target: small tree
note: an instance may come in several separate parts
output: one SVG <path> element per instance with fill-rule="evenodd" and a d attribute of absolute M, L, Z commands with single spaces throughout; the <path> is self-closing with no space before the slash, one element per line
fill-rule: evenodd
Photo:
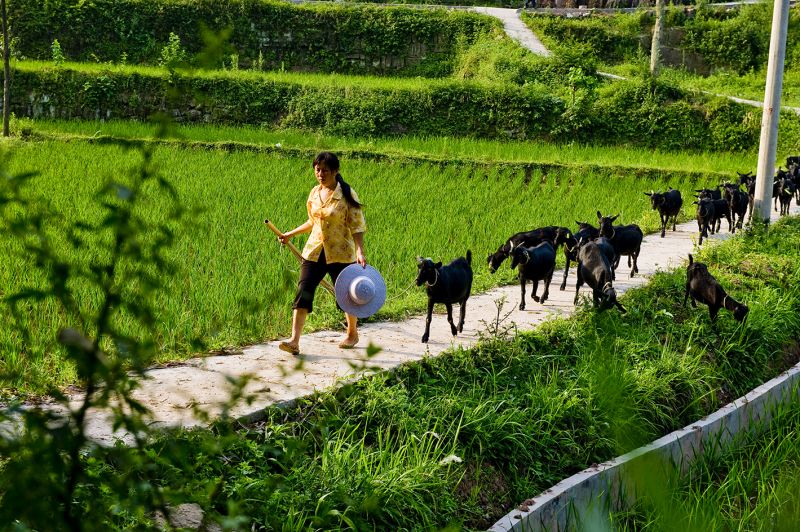
<path fill-rule="evenodd" d="M 656 0 L 656 17 L 654 25 L 651 47 L 650 72 L 653 77 L 657 77 L 660 64 L 660 41 L 663 28 L 663 0 Z"/>

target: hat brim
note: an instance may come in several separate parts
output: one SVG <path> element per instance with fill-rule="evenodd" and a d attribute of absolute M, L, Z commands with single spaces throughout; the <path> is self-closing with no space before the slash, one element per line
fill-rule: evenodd
<path fill-rule="evenodd" d="M 360 318 L 366 318 L 376 313 L 383 305 L 386 299 L 386 284 L 379 272 L 369 264 L 364 268 L 358 264 L 351 264 L 342 270 L 338 276 L 335 285 L 335 294 L 338 305 L 345 312 Z M 353 280 L 362 276 L 368 277 L 373 283 L 375 287 L 375 293 L 373 298 L 368 302 L 364 304 L 359 304 L 351 298 L 349 289 Z"/>

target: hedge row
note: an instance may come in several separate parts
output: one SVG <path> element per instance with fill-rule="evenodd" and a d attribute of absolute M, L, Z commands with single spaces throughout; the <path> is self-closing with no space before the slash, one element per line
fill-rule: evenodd
<path fill-rule="evenodd" d="M 705 62 L 714 68 L 726 68 L 742 73 L 763 67 L 766 63 L 769 46 L 772 6 L 769 2 L 741 7 L 732 11 L 701 7 L 695 10 L 673 9 L 666 10 L 665 27 L 678 29 L 682 35 L 679 45 L 682 49 L 700 54 Z M 641 11 L 633 14 L 595 15 L 575 19 L 539 14 L 526 14 L 524 18 L 537 31 L 566 47 L 583 44 L 598 58 L 608 63 L 630 60 L 640 53 L 649 54 L 649 40 L 654 19 L 653 12 Z M 791 8 L 787 41 L 787 67 L 800 61 L 795 43 L 800 39 L 800 8 Z"/>
<path fill-rule="evenodd" d="M 573 104 L 536 90 L 539 85 L 514 86 L 446 80 L 390 85 L 379 80 L 372 86 L 365 81 L 350 84 L 326 82 L 326 75 L 321 82 L 309 83 L 306 76 L 240 74 L 224 72 L 181 74 L 150 68 L 111 68 L 107 70 L 79 66 L 57 68 L 34 63 L 19 63 L 12 72 L 12 110 L 17 116 L 95 119 L 99 118 L 144 119 L 157 112 L 167 112 L 179 121 L 233 124 L 262 124 L 357 136 L 382 136 L 399 134 L 489 138 L 539 139 L 548 141 L 608 144 L 626 144 L 676 150 L 756 150 L 760 128 L 761 110 L 720 99 L 689 101 L 673 88 L 639 82 L 617 82 Z M 786 114 L 781 118 L 782 143 L 797 145 L 800 134 L 800 118 Z"/>
<path fill-rule="evenodd" d="M 349 73 L 385 73 L 436 77 L 450 74 L 458 42 L 469 43 L 500 23 L 493 18 L 458 10 L 365 6 L 346 6 L 331 4 L 296 5 L 272 0 L 24 0 L 8 0 L 15 56 L 33 59 L 50 59 L 52 42 L 57 39 L 67 60 L 125 62 L 156 65 L 172 31 L 180 37 L 182 46 L 192 57 L 206 48 L 203 27 L 219 34 L 229 29 L 229 47 L 217 50 L 216 63 L 231 62 L 231 54 L 236 54 L 238 65 L 243 68 L 302 70 Z"/>

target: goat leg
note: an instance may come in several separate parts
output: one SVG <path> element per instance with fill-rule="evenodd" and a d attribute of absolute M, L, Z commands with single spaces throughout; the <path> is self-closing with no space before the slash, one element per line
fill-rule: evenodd
<path fill-rule="evenodd" d="M 424 333 L 421 339 L 422 343 L 427 343 L 429 338 L 429 332 L 434 304 L 433 300 L 429 297 L 428 304 L 426 321 L 426 325 Z"/>
<path fill-rule="evenodd" d="M 451 303 L 447 303 L 445 304 L 447 311 L 447 318 L 451 328 L 451 332 L 453 336 L 457 335 L 458 330 L 453 321 L 452 310 L 452 305 Z"/>
<path fill-rule="evenodd" d="M 665 237 L 666 228 L 668 221 L 669 216 L 661 215 L 661 227 L 662 225 L 661 232 L 661 238 Z"/>
<path fill-rule="evenodd" d="M 716 321 L 717 315 L 720 309 L 720 307 L 715 305 L 711 305 L 709 306 L 709 310 L 710 318 L 712 323 Z"/>
<path fill-rule="evenodd" d="M 525 310 L 525 302 L 526 288 L 525 290 L 526 279 L 521 271 L 519 274 L 519 279 L 521 291 L 521 301 L 519 306 L 519 310 Z"/>
<path fill-rule="evenodd" d="M 467 299 L 466 297 L 465 299 L 460 302 L 460 311 L 458 327 L 458 332 L 461 333 L 463 332 L 463 328 L 465 320 L 465 310 Z"/>
<path fill-rule="evenodd" d="M 554 273 L 554 269 L 549 271 L 545 280 L 544 292 L 542 295 L 540 301 L 541 305 L 545 303 L 549 296 L 549 287 Z"/>
<path fill-rule="evenodd" d="M 579 290 L 583 283 L 581 272 L 581 265 L 579 261 L 576 274 L 577 279 L 576 284 L 574 301 L 573 302 L 576 306 L 578 303 Z"/>
<path fill-rule="evenodd" d="M 533 286 L 532 295 L 532 299 L 536 302 L 540 302 L 540 299 L 538 295 L 537 297 L 538 285 L 538 281 L 539 280 L 536 279 L 532 280 Z"/>
<path fill-rule="evenodd" d="M 566 257 L 566 262 L 563 279 L 561 284 L 560 287 L 560 291 L 565 291 L 570 261 L 569 257 Z"/>

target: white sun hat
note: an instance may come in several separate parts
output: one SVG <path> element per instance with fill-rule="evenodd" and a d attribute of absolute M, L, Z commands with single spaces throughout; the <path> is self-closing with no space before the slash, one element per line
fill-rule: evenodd
<path fill-rule="evenodd" d="M 384 304 L 386 297 L 386 284 L 378 271 L 369 264 L 365 268 L 357 264 L 351 264 L 342 270 L 338 276 L 335 285 L 335 292 L 337 303 L 342 310 L 359 318 L 366 318 L 376 313 Z"/>

